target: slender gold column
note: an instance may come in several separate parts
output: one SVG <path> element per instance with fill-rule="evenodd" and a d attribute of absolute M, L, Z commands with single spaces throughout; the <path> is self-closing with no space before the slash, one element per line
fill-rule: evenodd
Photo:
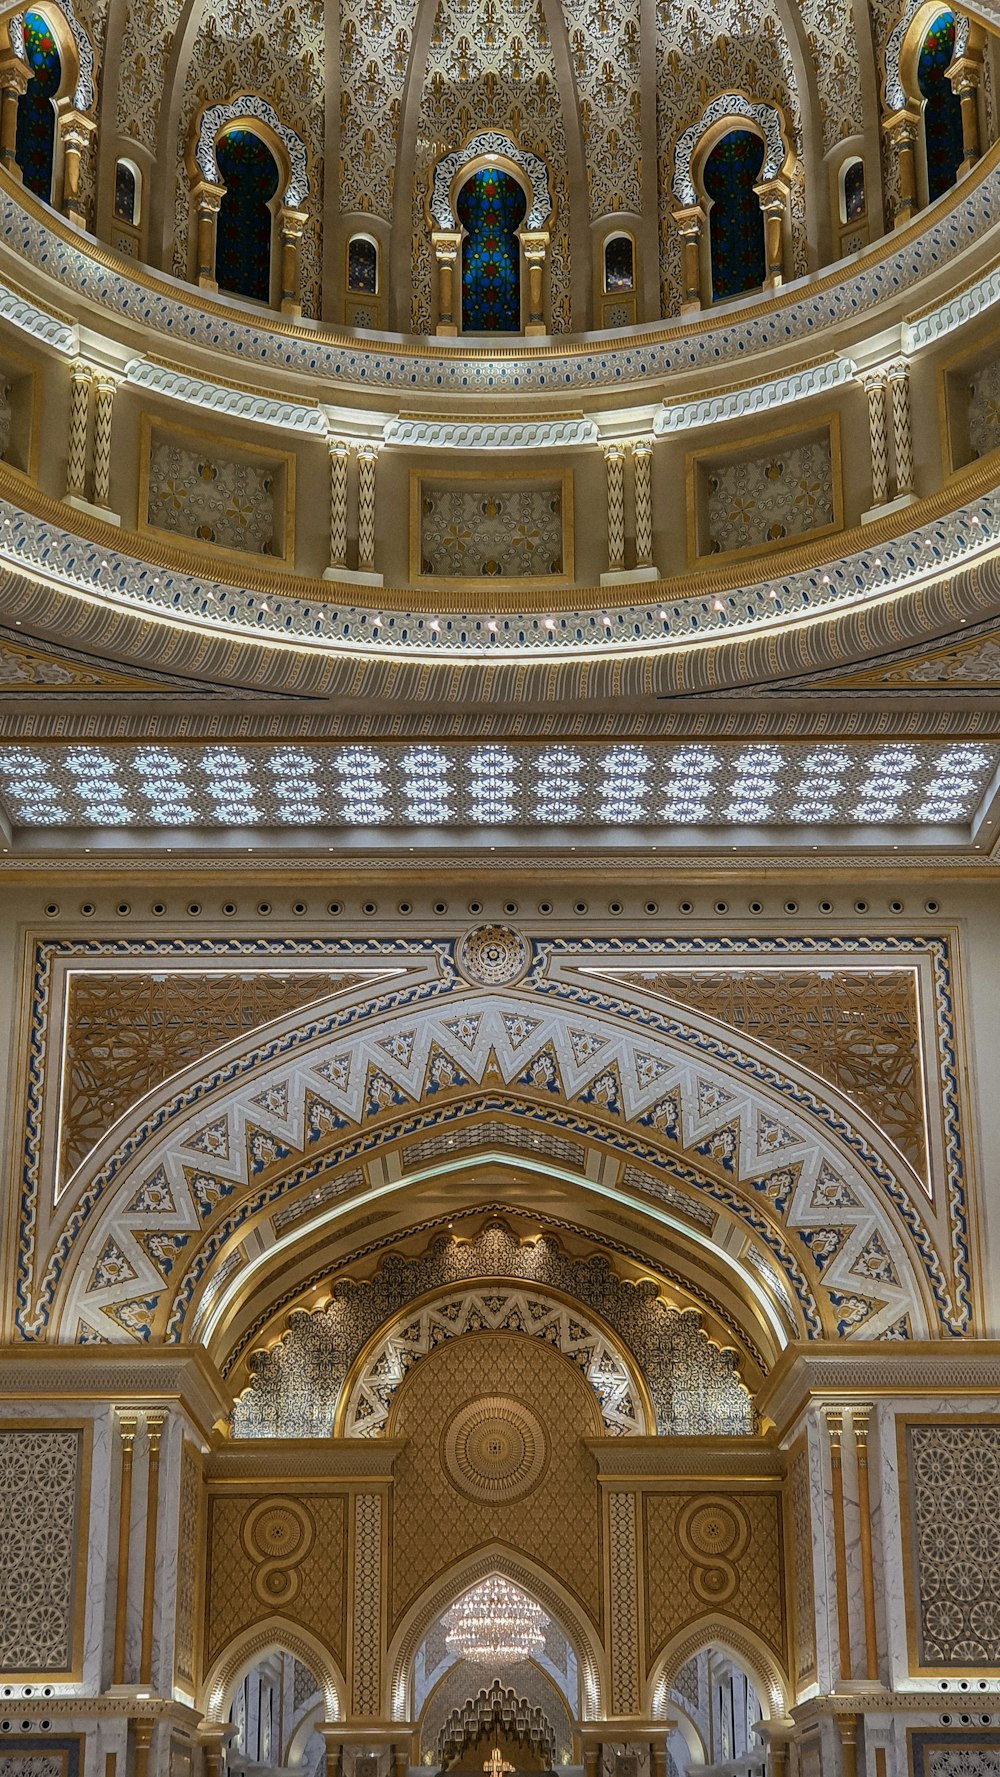
<path fill-rule="evenodd" d="M 549 236 L 547 231 L 520 231 L 520 241 L 528 272 L 528 314 L 524 329 L 525 337 L 543 336 L 546 330 L 543 295 L 543 272 L 549 245 Z"/>
<path fill-rule="evenodd" d="M 705 213 L 701 206 L 695 205 L 673 212 L 673 220 L 681 242 L 682 255 L 683 297 L 680 311 L 681 315 L 699 311 L 703 305 L 701 270 L 701 235 L 706 220 Z"/>
<path fill-rule="evenodd" d="M 197 283 L 200 287 L 214 290 L 218 288 L 215 271 L 217 217 L 226 188 L 201 180 L 193 188 L 192 195 L 196 206 L 197 226 L 197 262 L 195 274 Z"/>
<path fill-rule="evenodd" d="M 883 128 L 888 136 L 891 148 L 897 164 L 899 193 L 894 216 L 894 229 L 900 229 L 911 220 L 917 209 L 916 158 L 916 142 L 920 119 L 908 111 L 901 111 L 883 119 Z"/>
<path fill-rule="evenodd" d="M 859 1718 L 856 1714 L 838 1716 L 838 1725 L 841 1741 L 842 1763 L 842 1777 L 857 1777 L 857 1738 Z"/>
<path fill-rule="evenodd" d="M 138 1415 L 132 1412 L 119 1412 L 118 1418 L 122 1447 L 121 1491 L 120 1497 L 115 1629 L 112 1680 L 116 1685 L 124 1682 L 129 1563 L 133 1457 L 133 1451 Z"/>
<path fill-rule="evenodd" d="M 652 1742 L 650 1746 L 651 1764 L 651 1777 L 667 1777 L 668 1766 L 666 1745 L 664 1741 L 657 1740 Z"/>
<path fill-rule="evenodd" d="M 281 277 L 280 306 L 281 312 L 296 317 L 301 316 L 300 283 L 300 256 L 299 245 L 308 218 L 306 212 L 282 208 L 280 216 L 281 240 Z"/>
<path fill-rule="evenodd" d="M 840 1680 L 851 1680 L 852 1666 L 847 1579 L 842 1450 L 843 1414 L 839 1411 L 827 1411 L 826 1419 L 830 1443 L 832 1486 L 832 1499 L 838 1631 L 840 1651 Z"/>
<path fill-rule="evenodd" d="M 22 174 L 15 157 L 18 110 L 19 99 L 27 89 L 30 73 L 28 67 L 17 59 L 12 51 L 5 52 L 0 63 L 0 160 L 9 176 L 18 181 L 22 181 Z"/>
<path fill-rule="evenodd" d="M 868 1453 L 869 1407 L 853 1409 L 852 1423 L 855 1445 L 858 1481 L 860 1554 L 862 1567 L 862 1577 L 866 1660 L 865 1665 L 865 1677 L 877 1681 L 879 1674 L 874 1584 Z"/>
<path fill-rule="evenodd" d="M 152 1649 L 155 1593 L 155 1564 L 158 1511 L 160 1444 L 166 1414 L 162 1412 L 151 1412 L 146 1415 L 148 1454 L 144 1584 L 139 1679 L 143 1685 L 152 1682 Z"/>
<path fill-rule="evenodd" d="M 88 151 L 97 127 L 96 119 L 71 106 L 59 113 L 58 125 L 63 148 L 62 193 L 61 209 L 66 218 L 80 228 L 86 228 L 87 218 L 81 194 L 81 180 L 83 160 Z"/>
<path fill-rule="evenodd" d="M 766 257 L 766 275 L 764 288 L 771 290 L 779 288 L 784 281 L 784 225 L 787 207 L 788 190 L 784 182 L 779 178 L 754 187 L 760 206 L 764 222 Z"/>
<path fill-rule="evenodd" d="M 135 1777 L 148 1777 L 149 1763 L 149 1754 L 153 1728 L 153 1723 L 149 1721 L 137 1721 L 134 1726 L 135 1746 Z"/>
<path fill-rule="evenodd" d="M 431 238 L 438 270 L 439 296 L 438 300 L 439 312 L 436 330 L 437 336 L 456 337 L 459 330 L 454 318 L 454 275 L 463 236 L 461 231 L 442 231 L 433 231 Z"/>

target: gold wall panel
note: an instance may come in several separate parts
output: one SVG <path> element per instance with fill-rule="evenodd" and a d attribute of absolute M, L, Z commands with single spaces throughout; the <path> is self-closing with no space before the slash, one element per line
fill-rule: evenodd
<path fill-rule="evenodd" d="M 810 1069 L 860 1105 L 925 1179 L 927 1164 L 920 1026 L 915 975 L 909 969 L 708 971 L 659 969 L 616 974 L 616 980 L 702 1011 Z"/>
<path fill-rule="evenodd" d="M 345 1640 L 347 1531 L 346 1526 L 347 1494 L 309 1492 L 294 1484 L 283 1492 L 276 1483 L 273 1493 L 245 1495 L 214 1494 L 209 1498 L 205 1662 L 209 1667 L 235 1634 L 276 1613 L 311 1631 L 342 1663 Z"/>
<path fill-rule="evenodd" d="M 797 1690 L 801 1690 L 814 1680 L 816 1675 L 815 1603 L 808 1455 L 807 1445 L 803 1439 L 795 1449 L 790 1460 L 787 1490 L 794 1632 L 793 1637 L 793 1675 Z"/>
<path fill-rule="evenodd" d="M 314 1001 L 370 980 L 370 974 L 302 972 L 230 972 L 223 974 L 121 972 L 72 974 L 68 987 L 59 1175 L 62 1183 L 127 1107 L 173 1074 L 234 1039 Z"/>
<path fill-rule="evenodd" d="M 786 1642 L 781 1503 L 778 1494 L 645 1493 L 643 1499 L 643 1535 L 647 1607 L 647 1655 L 650 1669 L 668 1641 L 688 1624 L 710 1611 L 722 1613 L 760 1636 L 784 1665 Z"/>
<path fill-rule="evenodd" d="M 392 1541 L 391 1606 L 393 1625 L 440 1571 L 496 1540 L 538 1563 L 575 1594 L 596 1623 L 600 1620 L 601 1532 L 594 1461 L 583 1440 L 602 1433 L 592 1387 L 568 1360 L 545 1343 L 506 1334 L 475 1334 L 439 1348 L 413 1369 L 397 1395 L 388 1430 L 391 1437 L 408 1440 L 394 1470 Z M 488 1501 L 469 1496 L 447 1467 L 448 1432 L 455 1420 L 472 1403 L 498 1397 L 517 1401 L 544 1429 L 547 1451 L 530 1490 Z"/>

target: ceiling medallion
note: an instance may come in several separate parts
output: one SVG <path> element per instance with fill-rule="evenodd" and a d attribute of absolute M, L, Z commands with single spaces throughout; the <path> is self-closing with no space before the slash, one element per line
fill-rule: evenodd
<path fill-rule="evenodd" d="M 447 1649 L 459 1657 L 480 1664 L 500 1667 L 537 1656 L 544 1647 L 544 1631 L 550 1621 L 539 1606 L 517 1587 L 499 1576 L 493 1576 L 472 1589 L 459 1599 L 444 1616 Z"/>
<path fill-rule="evenodd" d="M 455 946 L 455 961 L 460 972 L 466 980 L 477 986 L 492 987 L 512 984 L 525 976 L 531 961 L 531 948 L 527 939 L 514 928 L 502 924 L 490 923 L 477 926 L 462 935 Z"/>
<path fill-rule="evenodd" d="M 539 1420 L 524 1404 L 508 1397 L 488 1397 L 466 1404 L 455 1414 L 443 1437 L 443 1463 L 454 1486 L 469 1499 L 502 1505 L 521 1498 L 538 1486 L 549 1463 L 548 1439 Z"/>

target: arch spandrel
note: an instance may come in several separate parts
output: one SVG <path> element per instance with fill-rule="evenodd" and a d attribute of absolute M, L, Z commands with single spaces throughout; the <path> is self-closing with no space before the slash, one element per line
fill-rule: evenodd
<path fill-rule="evenodd" d="M 438 1128 L 491 1084 L 527 1118 L 552 1118 L 568 1131 L 585 1125 L 592 1142 L 634 1162 L 645 1156 L 649 1183 L 631 1192 L 582 1178 L 582 1188 L 606 1197 L 650 1196 L 665 1171 L 746 1221 L 769 1250 L 799 1306 L 822 1300 L 815 1330 L 843 1336 L 912 1336 L 929 1325 L 905 1219 L 896 1212 L 886 1178 L 904 1195 L 871 1127 L 831 1089 L 796 1079 L 749 1043 L 725 1044 L 695 1021 L 644 1017 L 639 1031 L 591 994 L 591 1005 L 561 1004 L 555 983 L 539 995 L 530 983 L 515 991 L 448 994 L 434 1004 L 401 1007 L 332 1031 L 313 1024 L 235 1070 L 233 1081 L 192 1081 L 105 1161 L 93 1185 L 85 1251 L 69 1250 L 74 1273 L 62 1310 L 75 1335 L 78 1318 L 106 1337 L 150 1337 L 165 1320 L 184 1272 L 216 1227 L 319 1179 L 336 1151 L 339 1163 L 363 1164 L 390 1128 L 413 1139 Z M 734 1268 L 749 1296 L 760 1295 L 747 1270 L 693 1227 L 687 1237 Z M 164 1207 L 149 1212 L 151 1179 L 165 1188 Z M 169 1237 L 167 1249 L 143 1247 L 147 1238 Z M 383 1196 L 407 1187 L 393 1180 L 378 1189 Z M 273 1233 L 275 1257 L 290 1241 Z M 190 1337 L 175 1315 L 173 1337 Z M 220 1307 L 205 1328 L 220 1325 Z"/>

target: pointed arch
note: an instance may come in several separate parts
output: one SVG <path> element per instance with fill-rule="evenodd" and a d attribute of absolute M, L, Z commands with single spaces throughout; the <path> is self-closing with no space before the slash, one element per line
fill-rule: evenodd
<path fill-rule="evenodd" d="M 496 1542 L 465 1555 L 433 1580 L 430 1586 L 412 1603 L 398 1625 L 389 1645 L 385 1667 L 389 1685 L 386 1714 L 393 1721 L 408 1721 L 414 1659 L 428 1629 L 456 1599 L 473 1586 L 495 1574 L 505 1578 L 528 1594 L 557 1622 L 572 1647 L 578 1663 L 581 1690 L 579 1719 L 603 1719 L 610 1697 L 606 1654 L 593 1623 L 557 1577 L 525 1555 Z"/>
<path fill-rule="evenodd" d="M 677 1675 L 688 1660 L 713 1646 L 717 1646 L 730 1656 L 756 1687 L 765 1722 L 786 1720 L 791 1698 L 788 1676 L 767 1644 L 752 1630 L 724 1613 L 713 1612 L 684 1627 L 661 1649 L 652 1666 L 647 1683 L 647 1708 L 650 1719 L 662 1719 L 671 1706 L 667 1696 Z"/>
<path fill-rule="evenodd" d="M 306 1628 L 278 1613 L 241 1631 L 226 1644 L 207 1671 L 200 1692 L 200 1705 L 206 1719 L 213 1721 L 225 1720 L 235 1690 L 250 1670 L 263 1658 L 272 1653 L 283 1652 L 292 1655 L 313 1673 L 319 1684 L 327 1720 L 334 1721 L 345 1718 L 346 1678 L 332 1653 Z"/>

